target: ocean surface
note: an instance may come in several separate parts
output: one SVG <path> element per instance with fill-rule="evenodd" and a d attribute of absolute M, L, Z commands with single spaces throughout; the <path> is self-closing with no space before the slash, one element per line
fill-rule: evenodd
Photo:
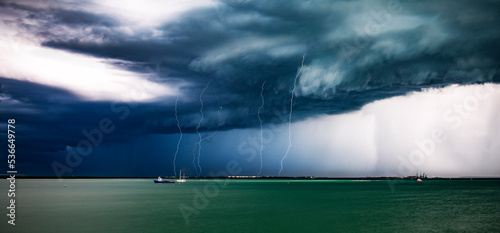
<path fill-rule="evenodd" d="M 344 180 L 189 180 L 185 183 L 167 184 L 154 184 L 152 179 L 67 179 L 60 181 L 56 179 L 17 179 L 16 184 L 16 226 L 7 225 L 8 183 L 4 180 L 0 185 L 3 214 L 0 232 L 107 232 L 260 232 L 486 232 L 500 232 L 500 181 L 464 180 L 426 180 L 420 184 L 414 181 L 400 181 L 393 183 L 383 180 L 362 181 Z"/>

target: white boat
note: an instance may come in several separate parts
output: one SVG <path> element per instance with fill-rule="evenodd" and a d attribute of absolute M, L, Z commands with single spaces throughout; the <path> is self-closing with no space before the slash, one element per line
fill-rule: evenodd
<path fill-rule="evenodd" d="M 186 182 L 185 177 L 183 179 L 181 175 L 182 175 L 181 170 L 180 169 L 179 179 L 175 181 L 178 182 Z"/>

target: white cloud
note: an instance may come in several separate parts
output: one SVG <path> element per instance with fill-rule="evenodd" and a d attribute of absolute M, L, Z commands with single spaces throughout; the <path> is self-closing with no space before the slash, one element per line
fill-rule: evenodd
<path fill-rule="evenodd" d="M 99 101 L 103 100 L 114 101 L 146 101 L 161 97 L 176 94 L 173 88 L 150 81 L 143 75 L 120 69 L 108 63 L 112 60 L 106 59 L 102 59 L 39 46 L 35 43 L 23 40 L 19 38 L 4 36 L 0 36 L 0 75 L 6 78 L 32 82 L 64 89 L 74 93 L 83 99 L 93 101 Z"/>
<path fill-rule="evenodd" d="M 492 84 L 461 86 L 455 85 L 440 89 L 430 89 L 402 96 L 377 101 L 364 106 L 361 110 L 345 114 L 321 117 L 294 124 L 293 129 L 294 150 L 289 158 L 291 163 L 297 163 L 315 170 L 322 175 L 342 174 L 361 175 L 385 175 L 402 176 L 413 175 L 418 171 L 437 176 L 500 176 L 500 134 L 500 119 L 497 115 L 500 111 L 500 85 Z"/>
<path fill-rule="evenodd" d="M 377 155 L 376 146 L 374 138 L 375 134 L 375 116 L 371 114 L 366 114 L 362 112 L 354 112 L 356 113 L 328 116 L 316 119 L 298 123 L 294 126 L 293 130 L 294 154 L 300 154 L 299 160 L 307 160 L 302 164 L 307 164 L 310 166 L 320 166 L 318 170 L 319 173 L 331 175 L 334 173 L 340 173 L 344 174 L 355 173 L 361 175 L 376 169 L 377 161 Z"/>
<path fill-rule="evenodd" d="M 290 57 L 295 56 L 299 58 L 306 50 L 306 46 L 296 42 L 296 38 L 285 36 L 279 36 L 277 37 L 252 37 L 242 38 L 235 41 L 210 50 L 207 52 L 200 58 L 194 61 L 190 64 L 190 68 L 194 70 L 204 72 L 217 69 L 219 65 L 223 64 L 231 60 L 240 58 L 248 60 L 253 58 L 244 56 L 258 52 L 275 58 L 282 57 Z M 256 61 L 260 59 L 260 57 L 254 57 Z"/>
<path fill-rule="evenodd" d="M 94 12 L 110 15 L 124 24 L 128 25 L 132 25 L 135 27 L 148 29 L 157 27 L 164 23 L 175 19 L 181 14 L 195 8 L 202 7 L 216 6 L 216 2 L 212 0 L 193 0 L 189 1 L 181 0 L 170 0 L 166 1 L 156 0 L 145 0 L 141 1 L 129 0 L 120 1 L 114 0 L 105 0 L 103 1 L 94 1 L 94 5 L 91 10 Z"/>
<path fill-rule="evenodd" d="M 344 80 L 346 76 L 346 72 L 341 69 L 338 64 L 326 64 L 323 62 L 317 60 L 313 60 L 309 65 L 305 65 L 300 75 L 299 84 L 299 95 L 305 95 L 303 96 L 314 95 L 318 96 L 325 95 L 330 91 L 334 92 L 336 87 Z"/>

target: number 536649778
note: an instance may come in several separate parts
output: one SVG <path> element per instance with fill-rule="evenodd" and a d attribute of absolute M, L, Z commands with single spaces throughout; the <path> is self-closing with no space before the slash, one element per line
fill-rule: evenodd
<path fill-rule="evenodd" d="M 15 166 L 14 167 L 15 162 L 15 131 L 12 129 L 15 129 L 14 123 L 15 125 L 15 119 L 9 119 L 8 122 L 8 153 L 9 151 L 8 160 L 9 166 L 12 170 Z"/>

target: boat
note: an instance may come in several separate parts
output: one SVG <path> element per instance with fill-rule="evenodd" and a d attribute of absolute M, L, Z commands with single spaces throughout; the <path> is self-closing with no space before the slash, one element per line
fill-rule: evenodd
<path fill-rule="evenodd" d="M 159 179 L 153 180 L 155 184 L 156 183 L 175 183 L 174 181 L 166 180 L 165 180 L 160 177 L 157 178 Z"/>
<path fill-rule="evenodd" d="M 418 182 L 422 182 L 422 179 L 418 178 L 417 181 Z"/>
<path fill-rule="evenodd" d="M 186 182 L 185 178 L 186 177 L 182 178 L 181 174 L 182 176 L 181 169 L 180 172 L 179 179 L 175 181 L 178 182 Z"/>

